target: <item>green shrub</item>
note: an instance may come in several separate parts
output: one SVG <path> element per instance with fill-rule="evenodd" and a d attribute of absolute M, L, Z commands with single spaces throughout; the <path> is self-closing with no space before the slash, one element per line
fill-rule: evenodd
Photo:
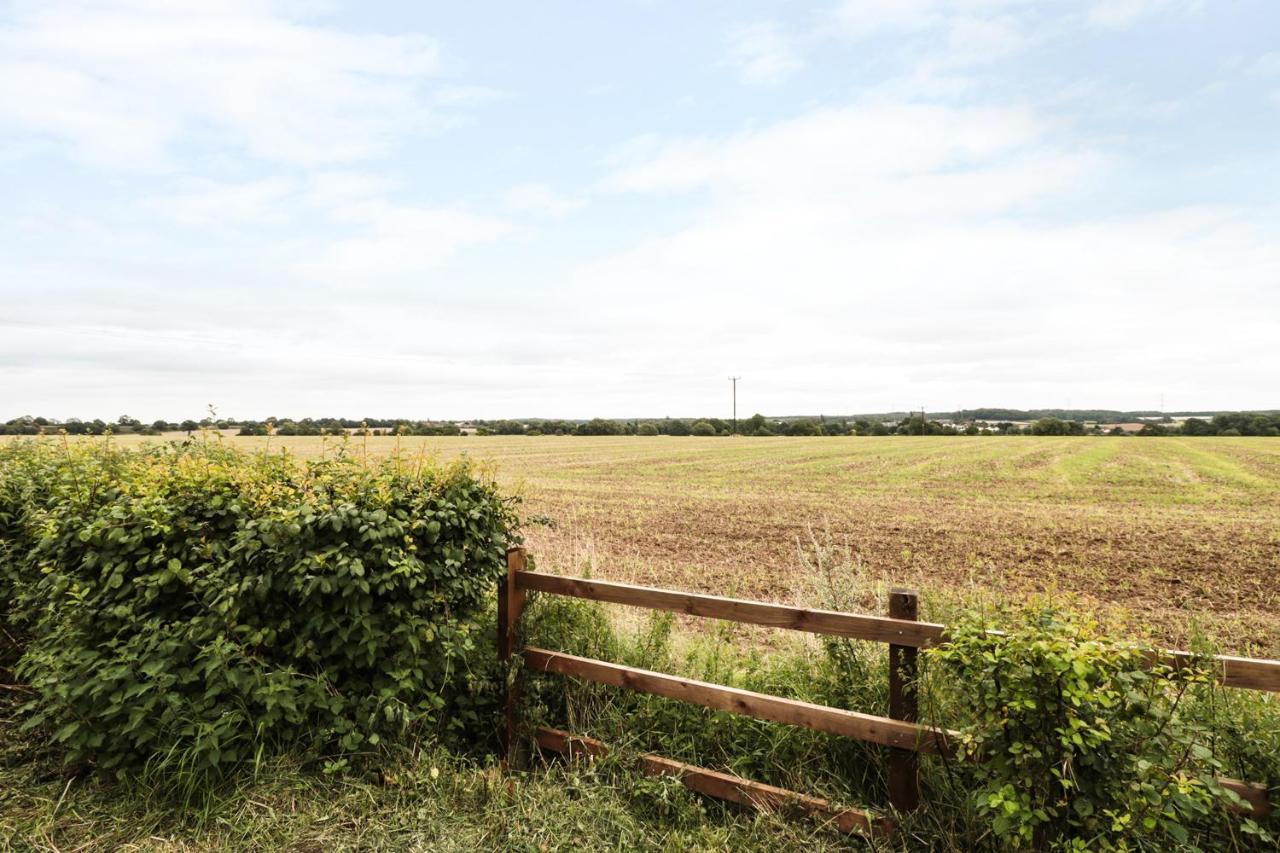
<path fill-rule="evenodd" d="M 147 760 L 205 770 L 226 766 L 287 745 L 331 755 L 363 751 L 411 730 L 437 732 L 454 741 L 475 741 L 491 731 L 498 673 L 468 666 L 478 643 L 489 641 L 492 602 L 507 548 L 518 541 L 513 504 L 463 462 L 446 467 L 422 467 L 398 458 L 367 467 L 345 456 L 303 464 L 282 455 L 251 455 L 200 442 L 123 452 L 101 444 L 61 447 L 30 442 L 0 449 L 0 573 L 11 603 L 4 619 L 27 634 L 16 670 L 34 692 L 24 726 L 47 732 L 72 761 L 116 769 Z"/>
<path fill-rule="evenodd" d="M 945 671 L 937 681 L 947 706 L 970 722 L 962 730 L 959 747 L 972 762 L 962 770 L 978 811 L 989 819 L 993 832 L 1012 848 L 1127 849 L 1138 839 L 1187 845 L 1192 831 L 1222 819 L 1225 804 L 1240 801 L 1216 782 L 1225 762 L 1216 748 L 1218 722 L 1189 711 L 1196 695 L 1216 689 L 1208 664 L 1176 669 L 1167 665 L 1151 665 L 1148 651 L 1135 645 L 1110 642 L 1051 611 L 1041 611 L 1003 635 L 987 630 L 993 626 L 977 618 L 965 620 L 949 629 L 949 643 L 927 652 Z M 1253 820 L 1244 820 L 1240 828 L 1259 841 L 1271 839 Z"/>
<path fill-rule="evenodd" d="M 16 601 L 21 576 L 18 559 L 26 540 L 23 531 L 27 509 L 32 503 L 39 479 L 36 475 L 34 456 L 12 452 L 18 444 L 0 445 L 0 504 L 0 675 L 17 660 L 26 641 L 26 628 Z"/>
<path fill-rule="evenodd" d="M 691 434 L 695 436 L 712 436 L 716 435 L 716 431 L 713 425 L 706 421 L 698 421 L 691 426 Z"/>

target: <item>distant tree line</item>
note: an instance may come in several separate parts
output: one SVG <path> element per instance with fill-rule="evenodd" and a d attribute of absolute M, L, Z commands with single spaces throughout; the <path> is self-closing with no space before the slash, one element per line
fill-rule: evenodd
<path fill-rule="evenodd" d="M 244 436 L 339 436 L 353 433 L 366 435 L 443 436 L 473 432 L 478 435 L 679 436 L 727 436 L 734 433 L 734 423 L 718 418 L 480 420 L 465 422 L 367 418 L 358 420 L 344 418 L 239 420 L 209 417 L 199 420 L 142 422 L 124 414 L 114 421 L 69 419 L 62 421 L 41 417 L 23 416 L 0 424 L 0 435 L 68 434 L 73 435 L 192 433 L 205 429 L 232 430 Z M 758 413 L 737 422 L 737 434 L 756 436 L 1011 435 L 1093 435 L 1280 436 L 1280 412 L 1238 412 L 1189 417 L 1179 423 L 1167 416 L 1149 415 L 1139 430 L 1131 433 L 1117 425 L 1105 426 L 1110 419 L 1092 420 L 1073 410 L 1070 419 L 1047 414 L 1030 421 L 975 417 L 980 413 L 1027 414 L 1016 410 L 984 409 L 959 412 L 949 420 L 924 413 L 833 417 L 829 416 L 768 418 Z M 1134 417 L 1133 413 L 1103 412 L 1107 414 Z"/>
<path fill-rule="evenodd" d="M 263 421 L 243 421 L 233 424 L 229 428 L 239 427 L 238 434 L 254 436 L 276 435 L 283 436 L 339 436 L 352 433 L 371 435 L 405 435 L 422 436 L 461 435 L 461 428 L 453 422 L 437 422 L 402 419 L 367 419 L 356 421 L 349 419 L 324 418 L 320 419 L 305 418 L 297 420 L 268 418 Z"/>
<path fill-rule="evenodd" d="M 194 433 L 201 430 L 234 430 L 241 436 L 269 435 L 300 436 L 343 435 L 353 432 L 366 432 L 371 435 L 395 434 L 410 435 L 459 435 L 461 430 L 457 423 L 401 419 L 302 418 L 297 420 L 270 417 L 261 421 L 206 417 L 200 420 L 191 419 L 180 421 L 157 420 L 148 424 L 125 414 L 114 421 L 106 422 L 100 419 L 89 421 L 73 418 L 63 421 L 41 417 L 23 416 L 0 424 L 0 434 L 27 435 L 54 434 L 84 435 L 125 434 L 157 435 L 173 432 Z"/>
<path fill-rule="evenodd" d="M 480 434 L 570 435 L 596 436 L 623 435 L 658 436 L 728 436 L 734 433 L 734 423 L 720 418 L 710 417 L 699 419 L 672 418 L 650 419 L 595 419 L 581 421 L 534 419 L 523 422 L 507 420 L 474 422 Z M 850 435 L 853 427 L 849 421 L 828 419 L 821 416 L 811 418 L 767 419 L 764 415 L 757 414 L 738 422 L 738 434 L 755 435 Z"/>
<path fill-rule="evenodd" d="M 1216 414 L 1210 418 L 1190 417 L 1178 424 L 1168 417 L 1158 421 L 1147 421 L 1135 432 L 1129 432 L 1117 424 L 1106 427 L 1098 422 L 1088 426 L 1083 422 L 1043 416 L 1022 429 L 1009 422 L 996 424 L 993 431 L 1004 434 L 1057 435 L 1112 435 L 1165 436 L 1175 435 L 1198 436 L 1280 436 L 1280 413 L 1260 413 L 1238 412 Z M 966 431 L 974 435 L 972 423 Z"/>
<path fill-rule="evenodd" d="M 1116 425 L 1104 428 L 1102 420 L 1090 423 L 1091 417 L 1065 418 L 1047 415 L 1020 424 L 1011 419 L 982 419 L 973 417 L 948 421 L 916 413 L 886 420 L 876 416 L 767 418 L 759 413 L 738 422 L 738 434 L 756 436 L 832 436 L 937 435 L 1071 435 L 1134 434 L 1144 436 L 1177 435 L 1204 436 L 1280 436 L 1280 413 L 1239 412 L 1215 414 L 1206 418 L 1190 417 L 1180 425 L 1165 415 L 1162 421 L 1146 421 L 1138 432 L 1130 433 Z M 727 436 L 733 432 L 733 424 L 718 418 L 696 419 L 663 418 L 622 420 L 594 419 L 587 421 L 548 420 L 512 421 L 475 421 L 478 434 L 513 435 L 622 435 Z M 1013 412 L 1017 410 L 970 410 L 965 415 L 988 411 Z M 1132 423 L 1133 413 L 1106 413 L 1127 416 L 1126 423 Z"/>
<path fill-rule="evenodd" d="M 1178 433 L 1185 435 L 1262 436 L 1280 436 L 1280 413 L 1258 413 L 1238 412 L 1217 414 L 1207 421 L 1199 418 L 1189 418 L 1182 423 Z M 1153 426 L 1160 428 L 1158 424 Z"/>

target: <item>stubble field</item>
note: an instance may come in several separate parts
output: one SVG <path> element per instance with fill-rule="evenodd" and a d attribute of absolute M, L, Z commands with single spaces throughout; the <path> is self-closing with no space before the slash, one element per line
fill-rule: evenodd
<path fill-rule="evenodd" d="M 799 551 L 814 537 L 852 553 L 866 585 L 906 585 L 922 590 L 928 619 L 930 600 L 1013 601 L 1044 592 L 1093 612 L 1127 632 L 1182 646 L 1202 631 L 1228 652 L 1280 656 L 1280 441 L 1266 439 L 987 437 L 790 438 L 522 437 L 350 438 L 345 451 L 373 458 L 395 452 L 486 460 L 500 481 L 523 496 L 528 544 L 540 569 L 768 600 L 812 603 L 811 573 L 804 571 Z M 313 457 L 337 452 L 341 438 L 223 438 L 234 444 Z M 155 439 L 127 436 L 112 439 L 125 444 Z"/>

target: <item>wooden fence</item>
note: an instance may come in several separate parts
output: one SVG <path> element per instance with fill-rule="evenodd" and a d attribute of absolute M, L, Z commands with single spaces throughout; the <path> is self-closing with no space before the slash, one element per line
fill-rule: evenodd
<path fill-rule="evenodd" d="M 506 663 L 518 652 L 528 670 L 578 678 L 729 712 L 845 736 L 889 747 L 887 774 L 889 802 L 897 811 L 910 811 L 920 806 L 919 754 L 953 754 L 955 732 L 919 724 L 916 696 L 911 686 L 917 675 L 917 651 L 945 641 L 946 625 L 917 621 L 918 597 L 915 591 L 896 589 L 891 592 L 887 617 L 804 608 L 528 571 L 525 551 L 515 548 L 507 553 L 507 575 L 499 587 L 498 655 Z M 529 591 L 889 644 L 889 716 L 861 713 L 733 688 L 535 647 L 516 648 L 519 620 Z M 689 788 L 718 798 L 756 807 L 798 812 L 818 817 L 848 832 L 893 833 L 892 819 L 859 809 L 838 809 L 826 800 L 652 755 L 641 756 L 640 769 L 650 775 L 674 775 Z M 1218 682 L 1227 687 L 1280 692 L 1280 661 L 1216 655 Z M 609 748 L 598 740 L 540 726 L 527 734 L 543 749 L 567 755 L 600 756 Z M 522 736 L 518 719 L 519 679 L 506 690 L 504 744 L 509 759 L 515 758 Z M 1272 809 L 1265 789 L 1260 785 L 1224 778 L 1218 781 L 1239 795 L 1254 814 L 1265 815 Z M 1192 653 L 1161 650 L 1153 658 L 1176 666 L 1194 659 Z"/>

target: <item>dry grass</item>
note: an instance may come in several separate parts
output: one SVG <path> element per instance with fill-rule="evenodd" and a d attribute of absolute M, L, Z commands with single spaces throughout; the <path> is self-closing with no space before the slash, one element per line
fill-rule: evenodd
<path fill-rule="evenodd" d="M 529 524 L 527 539 L 541 569 L 775 600 L 804 600 L 806 595 L 796 545 L 816 529 L 853 548 L 874 579 L 936 594 L 1015 599 L 1036 591 L 1068 595 L 1131 632 L 1180 646 L 1202 631 L 1228 651 L 1276 656 L 1280 647 L 1280 441 L 1270 439 L 951 437 L 770 439 L 487 437 L 414 438 L 356 437 L 347 442 L 347 452 L 373 457 L 400 451 L 491 460 L 498 478 L 526 496 L 525 516 L 549 518 L 553 526 Z M 281 449 L 306 457 L 336 452 L 340 438 L 223 438 L 250 447 Z M 149 439 L 129 436 L 112 439 L 126 444 Z"/>

